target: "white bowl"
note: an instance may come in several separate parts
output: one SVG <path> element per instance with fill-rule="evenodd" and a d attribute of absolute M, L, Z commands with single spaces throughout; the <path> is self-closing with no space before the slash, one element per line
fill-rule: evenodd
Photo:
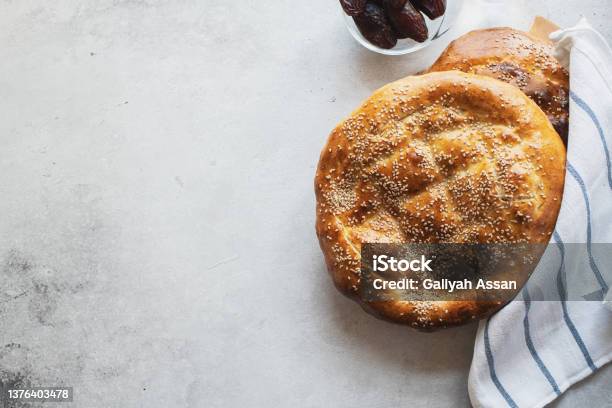
<path fill-rule="evenodd" d="M 434 20 L 430 20 L 425 15 L 425 19 L 429 33 L 429 38 L 424 42 L 420 43 L 410 39 L 399 39 L 396 46 L 391 49 L 383 49 L 371 43 L 361 34 L 352 17 L 345 14 L 340 7 L 342 13 L 347 27 L 354 39 L 366 48 L 375 52 L 386 55 L 404 55 L 412 53 L 422 49 L 426 47 L 438 39 L 446 33 L 451 26 L 452 22 L 458 14 L 461 6 L 462 0 L 447 0 L 447 4 L 446 11 L 444 15 Z"/>

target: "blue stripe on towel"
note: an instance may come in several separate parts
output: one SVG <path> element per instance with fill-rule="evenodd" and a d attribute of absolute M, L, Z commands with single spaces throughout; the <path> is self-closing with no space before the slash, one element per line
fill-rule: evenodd
<path fill-rule="evenodd" d="M 531 337 L 529 319 L 529 313 L 531 306 L 531 301 L 529 293 L 526 286 L 523 290 L 523 296 L 525 304 L 525 316 L 523 322 L 524 326 L 525 340 L 528 348 L 533 358 L 540 370 L 546 378 L 549 383 L 554 391 L 557 395 L 561 395 L 561 392 L 554 378 L 540 357 L 534 345 Z"/>
<path fill-rule="evenodd" d="M 589 258 L 589 262 L 592 270 L 601 288 L 603 293 L 608 292 L 608 286 L 601 274 L 592 255 L 591 241 L 592 239 L 591 214 L 590 203 L 586 186 L 582 178 L 575 168 L 574 168 L 568 160 L 567 165 L 567 170 L 574 178 L 580 186 L 583 196 L 587 212 L 587 250 Z"/>
<path fill-rule="evenodd" d="M 570 91 L 570 96 L 574 101 L 591 119 L 595 125 L 597 129 L 602 143 L 604 148 L 604 152 L 606 157 L 606 161 L 608 173 L 608 180 L 610 188 L 612 188 L 612 166 L 610 157 L 610 153 L 608 147 L 604 132 L 600 122 L 596 115 L 590 106 L 586 102 L 573 92 Z"/>
<path fill-rule="evenodd" d="M 518 408 L 517 404 L 514 401 L 505 389 L 499 380 L 496 373 L 495 368 L 493 357 L 490 345 L 489 336 L 489 326 L 490 318 L 486 320 L 484 336 L 485 352 L 489 369 L 491 379 L 500 393 L 507 403 L 511 408 Z"/>
<path fill-rule="evenodd" d="M 561 254 L 561 263 L 557 277 L 557 286 L 561 301 L 564 320 L 573 337 L 592 372 L 596 372 L 597 368 L 594 363 L 583 340 L 569 315 L 566 302 L 567 294 L 565 286 L 565 269 L 564 265 L 565 253 L 565 247 L 560 235 L 555 231 L 553 235 Z"/>

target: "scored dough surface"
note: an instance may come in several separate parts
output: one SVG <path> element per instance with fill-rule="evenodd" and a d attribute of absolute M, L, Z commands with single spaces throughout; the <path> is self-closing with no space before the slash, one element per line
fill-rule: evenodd
<path fill-rule="evenodd" d="M 454 71 L 408 77 L 381 88 L 333 130 L 321 155 L 315 179 L 317 206 L 316 229 L 329 271 L 338 290 L 360 302 L 365 309 L 381 318 L 426 329 L 462 324 L 469 320 L 483 317 L 502 306 L 498 303 L 458 301 L 450 302 L 364 302 L 359 298 L 360 252 L 362 243 L 546 243 L 552 234 L 561 202 L 565 169 L 565 149 L 559 137 L 544 114 L 535 103 L 515 87 L 491 78 Z"/>

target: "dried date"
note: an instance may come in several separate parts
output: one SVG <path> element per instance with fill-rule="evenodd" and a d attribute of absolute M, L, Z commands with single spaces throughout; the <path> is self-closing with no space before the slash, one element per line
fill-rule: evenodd
<path fill-rule="evenodd" d="M 358 15 L 353 17 L 356 25 L 363 36 L 371 43 L 381 48 L 388 49 L 393 48 L 397 43 L 397 37 L 384 11 L 384 9 L 373 2 L 368 2 L 363 12 Z"/>
<path fill-rule="evenodd" d="M 340 3 L 345 13 L 350 16 L 355 16 L 360 14 L 364 11 L 366 6 L 367 0 L 340 0 Z"/>
<path fill-rule="evenodd" d="M 418 42 L 425 42 L 428 38 L 428 29 L 424 17 L 410 2 L 406 2 L 404 6 L 399 10 L 388 8 L 386 10 L 397 37 L 400 38 L 410 38 Z"/>
<path fill-rule="evenodd" d="M 414 5 L 417 9 L 424 13 L 429 19 L 433 20 L 441 16 L 445 13 L 446 9 L 446 0 L 410 0 Z"/>

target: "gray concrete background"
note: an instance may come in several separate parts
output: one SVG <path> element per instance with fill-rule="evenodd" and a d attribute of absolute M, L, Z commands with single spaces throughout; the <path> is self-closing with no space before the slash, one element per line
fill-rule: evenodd
<path fill-rule="evenodd" d="M 345 29 L 335 0 L 282 1 L 174 0 L 0 0 L 0 377 L 9 384 L 74 386 L 76 407 L 322 407 L 469 406 L 466 385 L 475 325 L 428 335 L 375 320 L 334 291 L 325 271 L 314 233 L 313 177 L 318 155 L 330 129 L 374 89 L 430 63 L 444 43 L 414 57 L 381 57 L 358 46 Z M 583 13 L 611 41 L 610 4 L 607 0 L 555 1 L 531 1 L 532 11 L 569 26 Z M 609 367 L 569 391 L 556 406 L 612 406 Z"/>

